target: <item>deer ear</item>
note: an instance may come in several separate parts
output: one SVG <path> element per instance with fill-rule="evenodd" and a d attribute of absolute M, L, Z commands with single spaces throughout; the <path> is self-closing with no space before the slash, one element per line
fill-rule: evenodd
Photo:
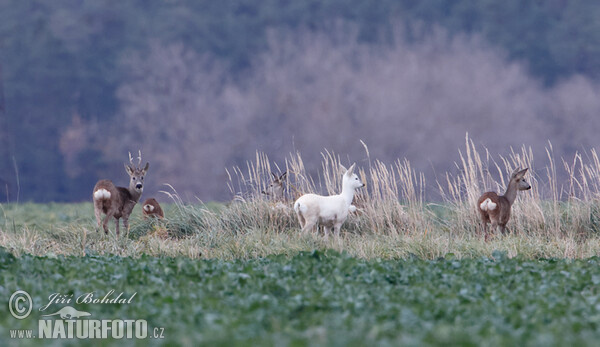
<path fill-rule="evenodd" d="M 339 163 L 340 168 L 345 172 L 347 172 L 348 171 L 344 165 L 340 164 Z"/>
<path fill-rule="evenodd" d="M 132 175 L 134 171 L 133 170 L 128 164 L 124 164 L 125 169 L 128 174 L 131 175 Z"/>
<path fill-rule="evenodd" d="M 516 169 L 512 172 L 510 177 L 512 178 L 516 177 L 517 173 L 521 170 L 518 166 L 517 168 L 514 168 Z"/>
<path fill-rule="evenodd" d="M 146 173 L 149 167 L 149 162 L 147 162 L 145 166 L 142 171 L 143 171 L 144 175 Z"/>
<path fill-rule="evenodd" d="M 273 172 L 271 172 L 272 175 L 275 180 L 278 180 L 278 176 Z"/>
<path fill-rule="evenodd" d="M 352 175 L 356 164 L 354 162 L 347 171 L 346 174 L 350 176 L 351 175 Z"/>
<path fill-rule="evenodd" d="M 282 181 L 286 179 L 287 175 L 287 171 L 283 173 L 279 178 L 280 181 Z"/>
<path fill-rule="evenodd" d="M 514 176 L 519 179 L 523 178 L 525 174 L 528 170 L 528 168 L 526 168 L 520 171 L 516 172 Z"/>

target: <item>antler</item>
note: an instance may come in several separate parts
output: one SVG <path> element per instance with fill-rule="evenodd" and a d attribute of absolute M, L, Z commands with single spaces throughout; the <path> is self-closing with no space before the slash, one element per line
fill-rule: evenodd
<path fill-rule="evenodd" d="M 138 158 L 138 163 L 136 166 L 133 162 L 133 159 L 131 153 L 130 151 L 129 153 L 129 161 L 132 167 L 135 168 L 139 168 L 142 162 L 142 159 L 141 150 L 139 150 L 137 160 Z"/>

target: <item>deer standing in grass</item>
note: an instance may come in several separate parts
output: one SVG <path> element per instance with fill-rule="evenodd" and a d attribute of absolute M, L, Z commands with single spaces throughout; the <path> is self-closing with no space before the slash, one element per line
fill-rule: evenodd
<path fill-rule="evenodd" d="M 306 194 L 302 196 L 294 203 L 294 208 L 304 234 L 318 224 L 323 225 L 325 236 L 326 238 L 329 232 L 333 230 L 338 237 L 341 226 L 347 218 L 349 211 L 355 211 L 356 209 L 352 204 L 353 199 L 356 189 L 365 186 L 354 172 L 355 163 L 348 170 L 341 166 L 345 171 L 342 181 L 342 191 L 340 195 L 324 196 L 313 194 Z"/>
<path fill-rule="evenodd" d="M 488 238 L 488 232 L 487 223 L 492 223 L 492 232 L 495 232 L 499 225 L 503 234 L 506 232 L 506 225 L 510 219 L 511 211 L 511 207 L 516 199 L 518 191 L 531 189 L 531 186 L 525 181 L 524 176 L 528 169 L 521 170 L 517 169 L 511 174 L 507 189 L 504 195 L 500 196 L 494 192 L 486 192 L 480 197 L 477 204 L 481 219 L 486 241 Z"/>
<path fill-rule="evenodd" d="M 93 190 L 94 209 L 98 227 L 97 231 L 99 230 L 101 222 L 105 233 L 108 234 L 108 228 L 107 223 L 112 216 L 116 219 L 116 234 L 119 235 L 119 219 L 122 217 L 124 226 L 128 231 L 129 227 L 128 219 L 134 207 L 140 199 L 143 189 L 143 183 L 144 177 L 149 167 L 148 162 L 143 169 L 139 167 L 142 161 L 140 150 L 137 167 L 134 164 L 130 153 L 129 156 L 130 163 L 125 165 L 125 169 L 130 178 L 129 188 L 117 187 L 109 180 L 104 179 L 97 182 Z M 104 221 L 101 220 L 101 213 L 105 214 Z"/>

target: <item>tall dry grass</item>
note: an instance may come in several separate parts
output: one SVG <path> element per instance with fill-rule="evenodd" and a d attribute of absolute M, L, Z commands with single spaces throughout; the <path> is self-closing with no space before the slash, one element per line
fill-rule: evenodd
<path fill-rule="evenodd" d="M 527 178 L 533 189 L 521 193 L 513 207 L 512 218 L 508 225 L 511 235 L 507 236 L 496 235 L 495 248 L 504 244 L 508 253 L 517 254 L 521 248 L 528 256 L 590 256 L 598 253 L 598 231 L 600 227 L 600 211 L 596 202 L 600 193 L 600 161 L 594 149 L 588 154 L 576 154 L 572 161 L 561 159 L 561 165 L 557 164 L 551 144 L 546 149 L 546 165 L 537 168 L 531 148 L 512 149 L 508 156 L 494 156 L 484 148 L 478 148 L 467 135 L 454 169 L 434 184 L 438 193 L 438 199 L 428 199 L 424 174 L 416 171 L 406 159 L 387 164 L 371 157 L 365 144 L 365 160 L 359 163 L 359 174 L 367 187 L 359 190 L 354 203 L 358 208 L 357 213 L 351 214 L 342 228 L 345 235 L 340 244 L 347 249 L 360 249 L 347 243 L 350 239 L 366 245 L 385 238 L 385 244 L 377 246 L 381 251 L 380 255 L 405 253 L 391 248 L 420 245 L 425 248 L 410 253 L 430 256 L 439 255 L 444 251 L 465 255 L 484 254 L 491 246 L 482 241 L 476 201 L 483 192 L 492 190 L 503 193 L 509 176 L 516 168 L 530 168 Z M 198 231 L 219 234 L 233 233 L 241 241 L 245 235 L 260 233 L 268 239 L 287 235 L 292 238 L 299 237 L 299 226 L 292 208 L 293 201 L 301 194 L 312 193 L 327 195 L 340 193 L 343 170 L 339 164 L 348 165 L 352 163 L 329 151 L 322 152 L 321 174 L 317 177 L 309 177 L 300 153 L 291 154 L 279 166 L 271 162 L 266 154 L 260 152 L 243 168 L 235 167 L 229 173 L 229 188 L 235 199 L 217 213 L 202 213 L 197 216 L 208 228 Z M 271 172 L 285 172 L 289 172 L 284 201 L 274 201 L 268 196 L 261 193 L 271 181 Z M 569 177 L 566 182 L 558 182 L 559 170 L 565 170 Z"/>
<path fill-rule="evenodd" d="M 349 252 L 357 256 L 391 258 L 413 256 L 435 258 L 452 252 L 456 257 L 491 256 L 494 250 L 504 250 L 511 256 L 519 255 L 528 258 L 551 257 L 581 258 L 600 254 L 600 209 L 597 202 L 600 195 L 600 160 L 595 150 L 576 154 L 571 160 L 554 158 L 552 146 L 548 144 L 544 166 L 534 161 L 532 149 L 525 147 L 512 151 L 506 156 L 494 156 L 484 148 L 478 148 L 467 134 L 464 148 L 459 151 L 455 167 L 432 184 L 438 194 L 432 200 L 431 187 L 427 187 L 423 173 L 416 171 L 407 159 L 399 159 L 390 164 L 371 158 L 368 147 L 364 144 L 364 159 L 358 163 L 358 172 L 366 187 L 358 190 L 354 203 L 358 208 L 343 225 L 341 238 L 325 239 L 317 233 L 302 235 L 291 204 L 300 194 L 313 193 L 328 195 L 340 193 L 343 170 L 340 164 L 351 165 L 350 161 L 328 151 L 322 153 L 321 173 L 316 177 L 309 176 L 300 153 L 292 153 L 280 164 L 273 163 L 265 153 L 258 153 L 244 168 L 236 167 L 228 171 L 228 185 L 233 197 L 229 203 L 221 205 L 194 204 L 184 203 L 172 189 L 165 193 L 172 201 L 170 212 L 161 223 L 139 220 L 134 223 L 128 238 L 118 239 L 95 233 L 91 210 L 89 223 L 64 225 L 51 232 L 24 229 L 9 231 L 0 229 L 0 244 L 16 253 L 54 254 L 114 254 L 134 256 L 144 254 L 197 257 L 238 258 L 255 257 L 273 254 L 292 254 L 300 250 L 330 248 Z M 485 242 L 481 234 L 476 202 L 481 193 L 492 190 L 503 193 L 510 173 L 516 168 L 529 168 L 526 178 L 533 189 L 521 192 L 513 206 L 508 235 L 495 235 L 490 242 Z M 288 172 L 284 200 L 278 201 L 261 193 L 271 182 L 271 173 Z M 561 169 L 569 175 L 566 181 L 557 181 Z M 167 240 L 157 235 L 170 234 Z"/>
<path fill-rule="evenodd" d="M 438 201 L 426 198 L 426 185 L 424 174 L 413 169 L 407 159 L 388 164 L 370 158 L 368 148 L 365 144 L 365 161 L 360 164 L 360 177 L 368 186 L 360 191 L 354 200 L 360 211 L 351 216 L 343 228 L 348 232 L 360 234 L 427 236 L 431 232 L 451 238 L 468 238 L 479 237 L 480 223 L 475 202 L 484 191 L 504 192 L 509 175 L 517 168 L 529 168 L 527 178 L 533 189 L 521 192 L 514 206 L 509 228 L 514 234 L 545 240 L 562 240 L 569 239 L 581 242 L 598 235 L 600 215 L 597 202 L 600 195 L 600 160 L 594 148 L 588 153 L 577 153 L 572 160 L 562 159 L 558 160 L 554 157 L 552 145 L 547 143 L 545 165 L 537 167 L 531 148 L 524 146 L 517 150 L 512 148 L 508 156 L 494 156 L 484 148 L 478 148 L 467 135 L 465 139 L 465 147 L 459 151 L 459 158 L 452 173 L 448 172 L 435 183 L 439 194 Z M 278 170 L 288 170 L 289 183 L 287 190 L 288 208 L 298 192 L 305 193 L 337 194 L 340 190 L 342 173 L 340 156 L 325 151 L 322 155 L 322 171 L 318 178 L 308 178 L 301 156 L 297 153 L 289 157 Z M 248 164 L 248 170 L 244 173 L 238 167 L 232 180 L 237 182 L 237 195 L 245 195 L 246 204 L 234 208 L 263 207 L 253 211 L 254 227 L 263 228 L 262 221 L 273 220 L 259 216 L 272 214 L 273 209 L 267 197 L 259 193 L 268 182 L 271 169 L 268 157 L 264 154 L 257 154 L 255 161 Z M 291 213 L 286 210 L 283 224 L 272 224 L 266 229 L 277 230 L 297 229 L 297 224 L 287 219 Z M 558 182 L 559 170 L 567 172 L 568 181 Z"/>
<path fill-rule="evenodd" d="M 459 158 L 452 173 L 448 172 L 434 184 L 438 192 L 439 199 L 427 199 L 424 174 L 413 169 L 409 161 L 405 159 L 389 164 L 371 158 L 365 144 L 365 161 L 359 164 L 359 174 L 367 188 L 359 189 L 354 201 L 360 210 L 348 220 L 345 229 L 353 232 L 389 235 L 400 234 L 422 235 L 435 229 L 454 235 L 475 235 L 480 227 L 475 203 L 483 192 L 490 191 L 504 193 L 510 174 L 517 168 L 529 168 L 526 178 L 533 188 L 528 191 L 519 193 L 509 227 L 513 232 L 542 237 L 590 237 L 596 233 L 597 200 L 600 195 L 600 160 L 595 150 L 586 155 L 577 153 L 572 161 L 562 160 L 558 166 L 550 143 L 546 150 L 546 165 L 538 169 L 531 149 L 524 146 L 517 150 L 511 149 L 509 156 L 494 156 L 484 148 L 479 149 L 466 134 L 464 149 L 459 150 Z M 312 193 L 328 195 L 340 193 L 343 170 L 339 164 L 350 165 L 349 161 L 343 162 L 338 155 L 325 151 L 322 155 L 322 173 L 316 178 L 308 176 L 301 157 L 299 153 L 291 154 L 280 167 L 272 164 L 265 153 L 257 153 L 254 161 L 248 163 L 246 169 L 234 168 L 229 181 L 230 190 L 236 197 L 228 210 L 251 209 L 255 220 L 251 225 L 262 229 L 261 221 L 268 220 L 259 216 L 271 214 L 276 208 L 270 197 L 260 193 L 271 181 L 271 171 L 288 172 L 288 181 L 286 187 L 286 206 L 291 207 L 292 202 L 299 194 Z M 568 175 L 567 182 L 558 182 L 558 171 L 563 168 Z M 285 225 L 270 225 L 270 229 L 285 230 L 291 223 L 286 221 Z"/>

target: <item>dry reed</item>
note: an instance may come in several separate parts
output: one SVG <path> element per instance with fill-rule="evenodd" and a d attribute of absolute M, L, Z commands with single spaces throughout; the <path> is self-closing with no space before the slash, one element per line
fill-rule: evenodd
<path fill-rule="evenodd" d="M 557 166 L 550 143 L 546 149 L 548 164 L 540 169 L 535 166 L 532 149 L 524 147 L 511 151 L 509 155 L 493 157 L 486 149 L 479 150 L 467 135 L 453 173 L 448 173 L 435 185 L 440 198 L 435 203 L 427 200 L 428 191 L 423 173 L 415 171 L 406 159 L 387 164 L 371 157 L 365 144 L 366 164 L 359 167 L 359 175 L 367 187 L 359 190 L 354 203 L 359 209 L 342 225 L 342 237 L 328 241 L 317 233 L 302 235 L 291 204 L 303 193 L 337 194 L 341 188 L 341 157 L 329 151 L 322 152 L 321 173 L 315 177 L 309 175 L 299 153 L 290 154 L 281 166 L 274 165 L 266 154 L 257 152 L 253 161 L 248 162 L 244 169 L 237 167 L 228 171 L 229 179 L 228 186 L 234 198 L 227 204 L 211 208 L 202 203 L 194 204 L 183 203 L 172 190 L 168 194 L 173 201 L 171 213 L 160 226 L 142 221 L 135 223 L 128 238 L 119 239 L 94 232 L 92 218 L 88 225 L 63 225 L 50 232 L 23 229 L 14 231 L 0 230 L 0 245 L 17 253 L 81 255 L 91 253 L 136 256 L 142 254 L 233 259 L 280 254 L 292 254 L 300 250 L 331 248 L 368 258 L 400 258 L 414 255 L 432 259 L 452 252 L 456 257 L 490 256 L 494 250 L 505 250 L 509 256 L 582 258 L 600 254 L 600 210 L 597 201 L 600 196 L 600 159 L 594 149 L 588 154 L 576 154 L 572 160 L 561 160 L 561 167 Z M 515 168 L 530 168 L 526 178 L 533 188 L 518 195 L 508 227 L 511 233 L 505 236 L 497 235 L 489 242 L 485 242 L 480 234 L 479 218 L 475 204 L 481 193 L 491 190 L 503 193 L 509 175 Z M 260 192 L 270 184 L 271 172 L 288 172 L 284 201 L 276 201 Z M 559 172 L 563 168 L 568 180 L 559 182 Z M 165 229 L 171 237 L 167 239 L 151 236 L 157 234 L 164 235 Z"/>

